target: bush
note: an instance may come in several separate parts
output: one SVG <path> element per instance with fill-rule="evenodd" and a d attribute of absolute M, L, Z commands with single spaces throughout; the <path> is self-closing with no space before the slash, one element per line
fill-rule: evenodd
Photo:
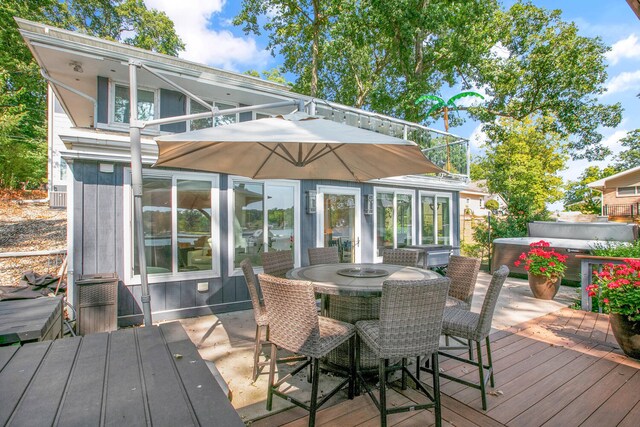
<path fill-rule="evenodd" d="M 591 251 L 592 255 L 599 256 L 610 257 L 633 258 L 640 258 L 640 240 L 637 240 L 631 244 L 608 242 L 596 243 Z"/>

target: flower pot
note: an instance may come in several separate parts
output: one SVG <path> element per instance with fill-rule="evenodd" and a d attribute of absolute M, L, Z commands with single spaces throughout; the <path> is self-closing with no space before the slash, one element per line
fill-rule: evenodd
<path fill-rule="evenodd" d="M 549 277 L 541 275 L 536 275 L 529 273 L 528 276 L 528 280 L 530 288 L 535 298 L 546 300 L 552 300 L 559 290 L 561 282 L 561 276 L 555 276 Z"/>
<path fill-rule="evenodd" d="M 630 321 L 626 315 L 622 315 L 618 313 L 611 313 L 609 318 L 612 331 L 619 345 L 625 354 L 631 358 L 640 359 L 640 321 Z"/>

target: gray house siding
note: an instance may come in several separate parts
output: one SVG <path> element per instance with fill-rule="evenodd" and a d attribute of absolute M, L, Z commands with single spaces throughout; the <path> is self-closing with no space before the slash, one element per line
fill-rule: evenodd
<path fill-rule="evenodd" d="M 108 124 L 108 100 L 109 82 L 108 78 L 99 76 L 97 78 L 97 122 L 99 123 Z"/>
<path fill-rule="evenodd" d="M 162 118 L 185 115 L 186 113 L 186 95 L 179 92 L 164 89 L 160 89 L 160 117 Z M 160 131 L 172 132 L 177 133 L 186 131 L 186 122 L 178 122 L 180 123 L 169 124 L 160 126 Z"/>
<path fill-rule="evenodd" d="M 73 199 L 74 276 L 77 280 L 80 275 L 116 272 L 121 279 L 127 274 L 124 269 L 124 248 L 131 243 L 124 241 L 125 221 L 124 209 L 130 205 L 124 201 L 124 183 L 125 165 L 116 164 L 113 173 L 100 172 L 98 162 L 75 160 L 71 166 L 74 180 Z M 220 269 L 221 277 L 150 284 L 151 304 L 154 320 L 164 320 L 246 309 L 250 308 L 250 301 L 244 278 L 240 276 L 229 276 L 228 241 L 230 237 L 226 225 L 228 221 L 228 178 L 224 175 L 220 175 L 219 223 L 220 227 Z M 374 192 L 374 184 L 321 180 L 301 181 L 300 203 L 301 255 L 302 265 L 308 265 L 307 249 L 316 246 L 316 215 L 306 213 L 306 191 L 316 190 L 318 185 L 359 188 L 363 196 Z M 126 285 L 120 279 L 118 294 L 118 316 L 120 326 L 142 323 L 141 285 Z M 374 231 L 373 227 L 374 215 L 366 215 L 361 211 L 361 225 L 362 262 L 373 262 Z M 452 216 L 457 219 L 459 212 L 458 192 L 452 192 Z M 453 221 L 454 245 L 459 244 L 459 221 Z M 206 282 L 210 285 L 207 292 L 197 292 L 197 283 Z M 412 188 L 416 201 L 420 189 Z M 386 186 L 390 188 L 403 188 L 396 186 Z"/>

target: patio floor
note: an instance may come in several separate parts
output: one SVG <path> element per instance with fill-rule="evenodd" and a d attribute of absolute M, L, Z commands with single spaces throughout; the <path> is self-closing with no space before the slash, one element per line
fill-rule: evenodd
<path fill-rule="evenodd" d="M 640 412 L 640 362 L 623 356 L 610 332 L 607 316 L 564 308 L 575 293 L 574 289 L 566 288 L 552 303 L 535 300 L 522 290 L 527 282 L 510 278 L 501 295 L 493 326 L 498 329 L 491 336 L 495 372 L 496 388 L 488 390 L 488 411 L 482 411 L 479 391 L 466 388 L 459 384 L 442 380 L 444 425 L 469 426 L 506 425 L 521 426 L 636 425 Z M 279 405 L 271 414 L 264 411 L 267 375 L 262 375 L 253 385 L 250 380 L 251 360 L 254 326 L 250 311 L 195 319 L 184 319 L 183 324 L 205 359 L 214 360 L 233 393 L 233 404 L 245 421 L 254 426 L 307 425 L 306 413 L 298 408 L 287 409 L 286 402 L 280 398 L 273 401 Z M 317 424 L 347 426 L 378 425 L 378 412 L 368 397 L 362 395 L 351 402 L 340 392 L 318 415 Z M 426 411 L 397 414 L 389 417 L 389 425 L 405 426 L 434 424 L 433 413 Z M 475 381 L 476 371 L 455 361 L 442 359 L 441 368 L 457 376 L 466 375 Z M 422 398 L 413 390 L 391 393 L 390 403 L 400 405 L 409 400 L 419 402 Z M 292 382 L 292 389 L 305 388 L 307 382 L 300 378 Z M 486 286 L 490 276 L 483 274 L 479 279 L 478 287 Z M 475 304 L 481 303 L 481 298 L 476 298 Z"/>

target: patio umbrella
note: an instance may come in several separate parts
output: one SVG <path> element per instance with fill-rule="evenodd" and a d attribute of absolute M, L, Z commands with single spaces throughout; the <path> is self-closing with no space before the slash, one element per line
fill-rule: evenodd
<path fill-rule="evenodd" d="M 175 167 L 245 176 L 257 179 L 330 179 L 360 182 L 383 177 L 444 172 L 426 158 L 414 142 L 334 122 L 300 112 L 296 112 L 288 115 L 232 124 L 224 126 L 164 136 L 155 138 L 159 148 L 159 155 L 155 166 Z"/>

